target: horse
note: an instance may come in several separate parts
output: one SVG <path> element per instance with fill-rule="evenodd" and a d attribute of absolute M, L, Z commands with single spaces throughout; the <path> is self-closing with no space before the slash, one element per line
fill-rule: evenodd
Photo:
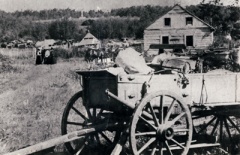
<path fill-rule="evenodd" d="M 86 60 L 89 65 L 89 69 L 90 67 L 91 69 L 93 64 L 102 65 L 107 65 L 114 62 L 115 59 L 118 52 L 118 50 L 112 51 L 114 50 L 106 48 L 98 49 L 94 49 L 88 48 L 85 52 L 85 62 Z"/>

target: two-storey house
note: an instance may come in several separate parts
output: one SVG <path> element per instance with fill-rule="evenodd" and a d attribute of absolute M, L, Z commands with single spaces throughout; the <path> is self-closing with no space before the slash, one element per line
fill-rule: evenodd
<path fill-rule="evenodd" d="M 214 28 L 210 25 L 194 15 L 185 9 L 181 6 L 177 4 L 168 12 L 155 21 L 155 22 L 145 29 L 144 34 L 144 51 L 148 50 L 151 44 L 184 44 L 190 49 L 194 48 L 203 49 L 207 48 L 207 47 L 213 43 L 213 34 Z"/>

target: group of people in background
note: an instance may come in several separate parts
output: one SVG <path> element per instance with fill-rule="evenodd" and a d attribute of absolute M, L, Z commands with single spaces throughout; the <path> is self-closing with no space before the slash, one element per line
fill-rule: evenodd
<path fill-rule="evenodd" d="M 53 49 L 46 49 L 42 47 L 40 47 L 36 49 L 36 65 L 43 64 L 52 64 L 56 63 L 54 61 L 53 53 Z"/>

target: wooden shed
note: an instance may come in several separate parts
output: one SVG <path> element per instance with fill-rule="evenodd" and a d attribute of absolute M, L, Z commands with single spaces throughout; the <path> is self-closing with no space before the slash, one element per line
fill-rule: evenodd
<path fill-rule="evenodd" d="M 178 4 L 177 4 L 168 12 L 155 21 L 155 22 L 145 29 L 144 34 L 144 51 L 149 50 L 151 44 L 185 44 L 188 49 L 192 49 L 195 48 L 200 49 L 204 49 L 206 48 L 213 43 L 213 34 L 214 28 L 210 25 L 194 15 L 188 11 Z"/>

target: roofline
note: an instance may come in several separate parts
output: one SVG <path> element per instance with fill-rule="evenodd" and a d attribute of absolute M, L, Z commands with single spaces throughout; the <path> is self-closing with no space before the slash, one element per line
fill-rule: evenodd
<path fill-rule="evenodd" d="M 178 6 L 189 14 L 195 18 L 209 27 L 214 31 L 215 31 L 215 28 L 213 27 L 209 24 L 204 21 L 198 17 L 196 16 L 192 13 L 187 10 L 180 5 L 179 4 L 175 4 L 169 11 L 161 16 L 151 24 L 144 30 L 146 30 L 154 23 L 159 19 L 165 15 L 172 10 L 173 10 L 174 7 Z"/>
<path fill-rule="evenodd" d="M 187 12 L 187 13 L 191 15 L 203 23 L 211 28 L 211 29 L 215 30 L 216 29 L 209 24 L 198 17 L 184 8 L 178 4 L 177 3 L 174 7 L 177 5 Z"/>
<path fill-rule="evenodd" d="M 85 38 L 89 33 L 92 37 L 93 35 L 93 38 L 98 40 L 94 35 L 89 32 L 82 38 Z"/>
<path fill-rule="evenodd" d="M 173 9 L 176 5 L 174 5 L 168 12 L 162 15 L 157 19 L 149 25 L 145 30 L 149 28 L 148 27 L 149 27 L 159 19 L 165 15 Z"/>

